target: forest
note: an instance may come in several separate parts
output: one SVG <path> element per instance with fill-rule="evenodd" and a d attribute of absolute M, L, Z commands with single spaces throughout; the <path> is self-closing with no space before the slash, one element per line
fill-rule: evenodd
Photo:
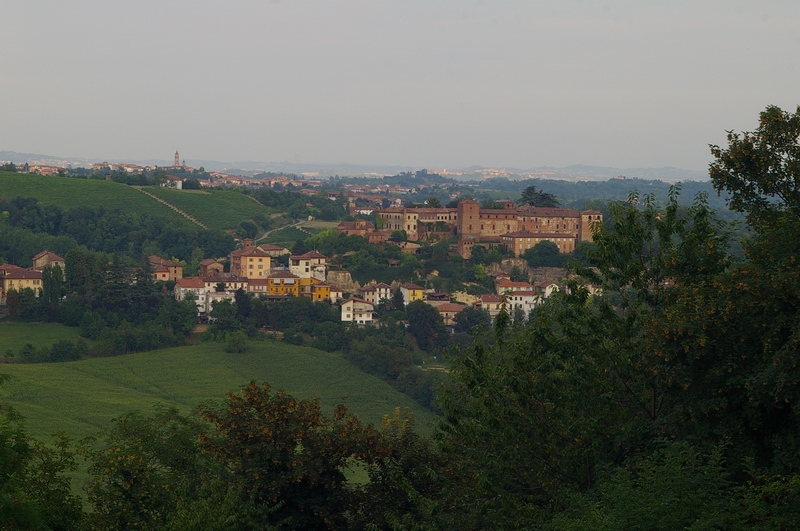
<path fill-rule="evenodd" d="M 673 186 L 666 204 L 657 204 L 652 196 L 634 193 L 608 206 L 609 220 L 597 231 L 583 263 L 576 263 L 570 289 L 549 298 L 522 324 L 502 312 L 492 327 L 475 326 L 471 343 L 454 356 L 437 396 L 442 418 L 431 440 L 418 435 L 412 418 L 402 411 L 388 412 L 382 426 L 366 425 L 342 407 L 326 417 L 315 400 L 299 400 L 262 382 L 247 383 L 216 406 L 200 405 L 192 416 L 171 410 L 122 416 L 107 431 L 90 440 L 46 446 L 29 438 L 15 413 L 5 410 L 1 431 L 0 519 L 7 528 L 84 529 L 792 529 L 800 519 L 800 374 L 798 368 L 800 277 L 800 114 L 767 107 L 753 132 L 729 133 L 727 146 L 711 146 L 713 161 L 709 169 L 714 189 L 729 196 L 730 208 L 746 217 L 749 228 L 742 255 L 730 254 L 732 229 L 709 206 L 708 196 L 699 192 L 688 210 L 679 206 L 680 186 Z M 88 509 L 71 489 L 66 474 L 78 459 L 89 461 Z M 232 327 L 258 317 L 233 304 L 228 310 Z"/>

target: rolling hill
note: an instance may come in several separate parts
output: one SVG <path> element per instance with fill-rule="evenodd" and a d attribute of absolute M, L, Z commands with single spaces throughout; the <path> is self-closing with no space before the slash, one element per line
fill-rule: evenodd
<path fill-rule="evenodd" d="M 25 417 L 28 431 L 40 440 L 49 440 L 49 435 L 59 429 L 75 439 L 90 435 L 108 426 L 111 419 L 135 409 L 149 415 L 157 404 L 175 407 L 186 414 L 202 403 L 222 400 L 228 392 L 238 390 L 250 381 L 265 382 L 299 398 L 318 397 L 326 414 L 331 414 L 335 405 L 342 403 L 364 420 L 379 424 L 384 414 L 390 414 L 395 407 L 408 407 L 415 411 L 419 432 L 430 434 L 434 415 L 378 379 L 364 373 L 339 356 L 314 349 L 267 341 L 249 343 L 249 351 L 243 354 L 226 354 L 220 344 L 210 343 L 107 358 L 92 359 L 58 364 L 8 364 L 0 370 L 8 379 L 0 388 L 0 403 L 12 406 Z"/>

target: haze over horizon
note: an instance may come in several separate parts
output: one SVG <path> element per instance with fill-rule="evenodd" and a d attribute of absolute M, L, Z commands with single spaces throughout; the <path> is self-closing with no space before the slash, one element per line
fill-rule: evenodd
<path fill-rule="evenodd" d="M 265 161 L 446 168 L 473 166 L 531 168 L 547 166 L 672 167 L 703 171 L 710 160 L 708 144 L 725 144 L 726 130 L 754 130 L 761 110 L 773 104 L 794 112 L 800 84 L 800 3 L 785 1 L 761 2 L 600 2 L 367 0 L 194 2 L 183 0 L 121 4 L 88 0 L 65 3 L 15 2 L 4 5 L 0 95 L 5 103 L 0 113 L 0 150 L 102 159 L 165 159 L 178 147 L 183 158 L 228 161 Z"/>

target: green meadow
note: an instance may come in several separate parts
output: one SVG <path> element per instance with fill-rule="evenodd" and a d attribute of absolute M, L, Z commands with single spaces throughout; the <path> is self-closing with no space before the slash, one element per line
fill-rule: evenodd
<path fill-rule="evenodd" d="M 75 340 L 80 337 L 78 328 L 67 327 L 62 325 L 45 323 L 21 323 L 5 321 L 0 321 L 0 357 L 8 350 L 18 351 L 24 344 L 29 343 L 38 348 L 48 347 L 59 339 Z M 86 343 L 92 344 L 91 340 Z M 4 372 L 1 367 L 0 372 Z"/>
<path fill-rule="evenodd" d="M 66 210 L 82 206 L 103 206 L 109 209 L 119 209 L 123 211 L 133 211 L 167 218 L 175 222 L 189 225 L 191 222 L 173 210 L 134 188 L 123 184 L 102 180 L 94 180 L 16 173 L 0 172 L 0 195 L 10 198 L 20 196 L 37 198 L 42 205 L 57 205 Z"/>
<path fill-rule="evenodd" d="M 194 217 L 209 227 L 217 229 L 235 229 L 242 221 L 250 219 L 257 214 L 269 215 L 274 211 L 248 196 L 239 192 L 227 190 L 177 190 L 153 187 L 149 187 L 148 191 Z"/>
<path fill-rule="evenodd" d="M 49 435 L 58 430 L 74 438 L 91 435 L 108 426 L 111 419 L 131 411 L 152 412 L 156 405 L 172 406 L 188 414 L 200 403 L 219 402 L 229 392 L 238 390 L 250 381 L 267 382 L 275 389 L 280 388 L 299 398 L 319 398 L 324 412 L 330 416 L 336 404 L 343 403 L 363 420 L 377 424 L 397 407 L 407 407 L 415 411 L 419 432 L 429 434 L 435 416 L 383 382 L 360 371 L 338 355 L 310 348 L 293 346 L 278 342 L 249 342 L 249 350 L 243 354 L 226 354 L 220 344 L 210 343 L 107 358 L 88 359 L 74 362 L 45 364 L 8 364 L 0 369 L 9 378 L 0 387 L 0 402 L 13 407 L 26 418 L 26 425 L 30 434 L 42 440 L 49 440 Z"/>

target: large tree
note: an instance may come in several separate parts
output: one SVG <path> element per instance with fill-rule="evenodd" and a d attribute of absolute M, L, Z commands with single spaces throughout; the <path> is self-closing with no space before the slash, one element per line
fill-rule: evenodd
<path fill-rule="evenodd" d="M 728 132 L 728 146 L 724 149 L 716 145 L 711 145 L 711 152 L 715 159 L 709 170 L 713 185 L 718 192 L 730 195 L 729 205 L 733 210 L 746 213 L 751 224 L 759 225 L 772 221 L 785 212 L 800 220 L 800 128 L 800 105 L 794 114 L 786 112 L 775 106 L 770 106 L 760 114 L 759 126 L 755 131 L 742 133 Z"/>
<path fill-rule="evenodd" d="M 552 195 L 541 190 L 537 190 L 536 186 L 532 185 L 530 186 L 526 187 L 517 203 L 519 205 L 528 205 L 536 207 L 558 207 L 560 202 Z"/>

